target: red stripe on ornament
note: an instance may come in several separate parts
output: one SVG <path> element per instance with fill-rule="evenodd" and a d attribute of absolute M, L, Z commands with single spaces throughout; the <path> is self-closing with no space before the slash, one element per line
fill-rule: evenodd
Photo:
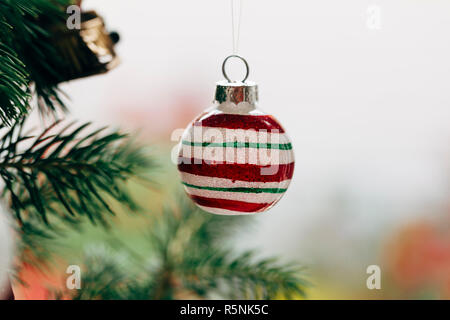
<path fill-rule="evenodd" d="M 253 203 L 233 200 L 229 200 L 212 198 L 200 197 L 202 196 L 189 195 L 193 201 L 202 206 L 215 208 L 219 208 L 234 211 L 251 213 L 249 212 L 258 212 L 268 207 L 273 203 Z"/>
<path fill-rule="evenodd" d="M 200 118 L 194 122 L 194 126 L 215 127 L 230 129 L 242 129 L 247 130 L 251 129 L 258 130 L 278 130 L 279 133 L 283 133 L 285 132 L 283 128 L 272 116 L 268 115 L 250 115 L 228 114 L 217 114 L 208 116 L 204 119 Z"/>
<path fill-rule="evenodd" d="M 281 164 L 272 166 L 261 166 L 249 164 L 232 164 L 222 163 L 218 164 L 198 159 L 190 158 L 184 158 L 180 157 L 178 167 L 179 171 L 201 176 L 215 177 L 228 179 L 255 182 L 282 182 L 280 181 L 291 179 L 293 175 L 295 163 Z"/>

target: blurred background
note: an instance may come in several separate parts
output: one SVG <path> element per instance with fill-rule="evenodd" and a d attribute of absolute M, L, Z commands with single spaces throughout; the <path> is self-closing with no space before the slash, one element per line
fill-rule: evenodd
<path fill-rule="evenodd" d="M 287 261 L 297 261 L 307 267 L 313 287 L 309 291 L 309 298 L 353 299 L 394 298 L 450 298 L 450 95 L 450 43 L 448 39 L 450 2 L 443 0 L 341 0 L 291 1 L 243 0 L 239 53 L 248 60 L 251 70 L 250 79 L 260 84 L 260 108 L 276 117 L 285 127 L 293 142 L 296 159 L 296 170 L 289 190 L 279 204 L 267 213 L 256 216 L 246 230 L 235 234 L 232 239 L 240 249 L 257 248 L 262 256 L 276 255 Z M 96 121 L 97 125 L 108 125 L 139 133 L 139 139 L 150 146 L 162 165 L 158 172 L 163 186 L 150 197 L 144 192 L 137 193 L 149 210 L 159 208 L 166 202 L 165 191 L 179 184 L 175 165 L 170 162 L 170 152 L 177 142 L 170 139 L 174 130 L 185 128 L 192 119 L 211 104 L 216 82 L 222 79 L 221 62 L 232 50 L 230 1 L 220 0 L 171 1 L 115 0 L 84 0 L 83 9 L 94 9 L 105 18 L 108 28 L 120 32 L 121 39 L 117 49 L 122 65 L 106 75 L 70 82 L 62 87 L 71 99 L 71 118 Z M 366 268 L 371 265 L 380 265 L 382 277 L 381 290 L 368 290 Z M 67 243 L 75 249 L 91 240 L 74 235 Z M 128 223 L 125 228 L 130 237 L 142 230 L 138 223 Z M 101 238 L 101 231 L 92 231 L 92 239 Z"/>

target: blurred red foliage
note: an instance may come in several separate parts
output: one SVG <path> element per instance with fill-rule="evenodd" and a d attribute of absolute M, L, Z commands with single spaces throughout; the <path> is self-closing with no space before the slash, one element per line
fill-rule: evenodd
<path fill-rule="evenodd" d="M 433 222 L 423 221 L 411 224 L 401 229 L 397 235 L 388 243 L 387 252 L 387 259 L 388 272 L 394 282 L 399 288 L 410 292 L 414 291 L 434 289 L 441 298 L 446 299 L 450 299 L 450 227 L 449 229 L 450 216 L 448 221 Z"/>

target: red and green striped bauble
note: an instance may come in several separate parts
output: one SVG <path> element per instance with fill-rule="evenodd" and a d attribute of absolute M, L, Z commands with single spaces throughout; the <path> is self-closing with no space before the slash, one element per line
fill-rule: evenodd
<path fill-rule="evenodd" d="M 178 160 L 178 167 L 184 187 L 188 195 L 199 207 L 208 212 L 216 214 L 233 215 L 251 214 L 266 211 L 276 204 L 287 190 L 293 175 L 294 167 L 294 155 L 291 142 L 280 123 L 272 117 L 254 108 L 248 108 L 248 104 L 242 103 L 237 106 L 233 104 L 214 109 L 199 116 L 186 130 L 181 139 Z"/>

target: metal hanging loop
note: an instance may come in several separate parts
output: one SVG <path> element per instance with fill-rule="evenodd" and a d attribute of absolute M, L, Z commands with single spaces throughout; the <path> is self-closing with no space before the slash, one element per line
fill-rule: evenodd
<path fill-rule="evenodd" d="M 234 55 L 231 55 L 226 58 L 225 59 L 222 66 L 222 72 L 225 78 L 228 82 L 234 82 L 236 81 L 232 81 L 228 76 L 226 72 L 226 64 L 230 58 L 237 58 L 244 62 L 246 69 L 246 74 L 244 78 L 241 82 L 245 83 L 249 75 L 250 71 L 249 66 L 246 60 L 242 57 L 238 55 L 232 54 Z"/>

